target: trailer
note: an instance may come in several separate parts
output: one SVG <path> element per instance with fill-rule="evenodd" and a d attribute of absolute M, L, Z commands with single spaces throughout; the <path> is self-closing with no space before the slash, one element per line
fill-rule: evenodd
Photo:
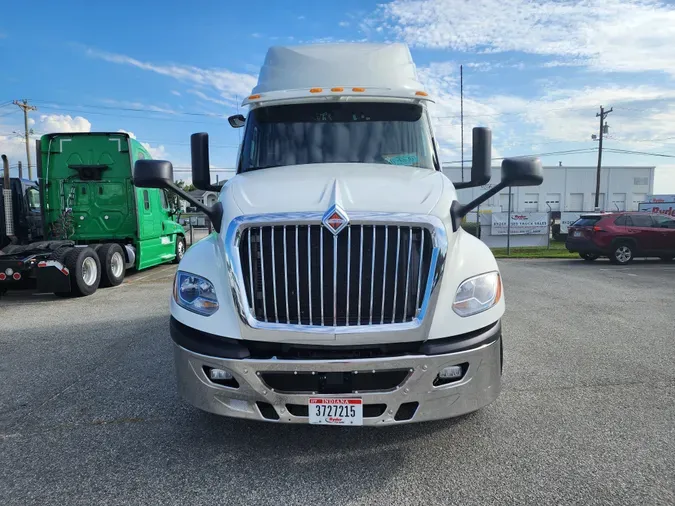
<path fill-rule="evenodd" d="M 170 200 L 163 189 L 136 188 L 132 181 L 132 168 L 136 160 L 151 159 L 150 154 L 141 144 L 124 133 L 89 133 L 61 133 L 44 135 L 37 143 L 39 183 L 37 187 L 44 240 L 22 244 L 12 230 L 11 243 L 0 250 L 0 292 L 31 282 L 36 284 L 39 291 L 65 296 L 80 296 L 93 294 L 99 286 L 117 286 L 123 282 L 127 269 L 144 269 L 167 262 L 180 261 L 186 249 L 185 231 L 178 221 L 178 211 L 170 207 Z"/>

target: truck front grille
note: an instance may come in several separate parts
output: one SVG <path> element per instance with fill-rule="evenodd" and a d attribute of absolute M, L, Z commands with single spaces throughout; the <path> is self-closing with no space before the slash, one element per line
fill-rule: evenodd
<path fill-rule="evenodd" d="M 409 322 L 413 320 L 422 306 L 428 280 L 433 248 L 431 233 L 425 227 L 397 225 L 351 225 L 335 236 L 321 225 L 283 225 L 253 226 L 243 230 L 239 244 L 241 267 L 249 308 L 256 320 L 272 323 L 321 326 L 344 326 L 386 324 Z"/>

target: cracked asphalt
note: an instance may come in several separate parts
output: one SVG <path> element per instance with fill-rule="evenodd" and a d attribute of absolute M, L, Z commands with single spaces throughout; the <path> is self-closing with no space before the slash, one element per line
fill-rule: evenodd
<path fill-rule="evenodd" d="M 67 300 L 21 292 L 0 299 L 0 505 L 215 504 L 338 504 L 432 504 L 491 505 L 628 504 L 675 505 L 675 265 L 646 261 L 624 267 L 565 260 L 510 260 L 500 262 L 506 290 L 504 386 L 500 399 L 481 411 L 454 420 L 377 429 L 288 426 L 231 420 L 203 413 L 183 403 L 176 395 L 168 322 L 168 300 L 174 267 L 165 266 L 131 276 L 120 288 L 100 290 L 91 297 Z"/>

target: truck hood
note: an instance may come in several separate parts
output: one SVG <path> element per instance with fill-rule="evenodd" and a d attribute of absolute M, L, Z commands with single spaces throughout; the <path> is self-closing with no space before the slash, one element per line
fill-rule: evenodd
<path fill-rule="evenodd" d="M 239 174 L 228 182 L 234 200 L 244 214 L 262 214 L 278 212 L 324 212 L 336 201 L 347 211 L 400 212 L 427 214 L 432 210 L 447 186 L 445 177 L 439 171 L 381 164 L 311 164 L 269 168 Z"/>

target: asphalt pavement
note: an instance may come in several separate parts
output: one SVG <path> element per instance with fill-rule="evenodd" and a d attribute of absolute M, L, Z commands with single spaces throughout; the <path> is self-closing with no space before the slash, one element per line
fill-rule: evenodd
<path fill-rule="evenodd" d="M 500 262 L 506 290 L 504 386 L 500 398 L 485 409 L 454 420 L 383 428 L 340 428 L 282 425 L 226 419 L 198 411 L 177 398 L 168 325 L 168 303 L 174 267 L 164 266 L 130 276 L 122 286 L 79 299 L 57 299 L 52 296 L 21 293 L 0 298 L 0 505 L 57 505 L 140 504 L 182 505 L 427 504 L 495 505 L 624 504 L 674 505 L 675 497 L 675 264 L 642 261 L 626 267 L 566 260 L 509 260 Z"/>

